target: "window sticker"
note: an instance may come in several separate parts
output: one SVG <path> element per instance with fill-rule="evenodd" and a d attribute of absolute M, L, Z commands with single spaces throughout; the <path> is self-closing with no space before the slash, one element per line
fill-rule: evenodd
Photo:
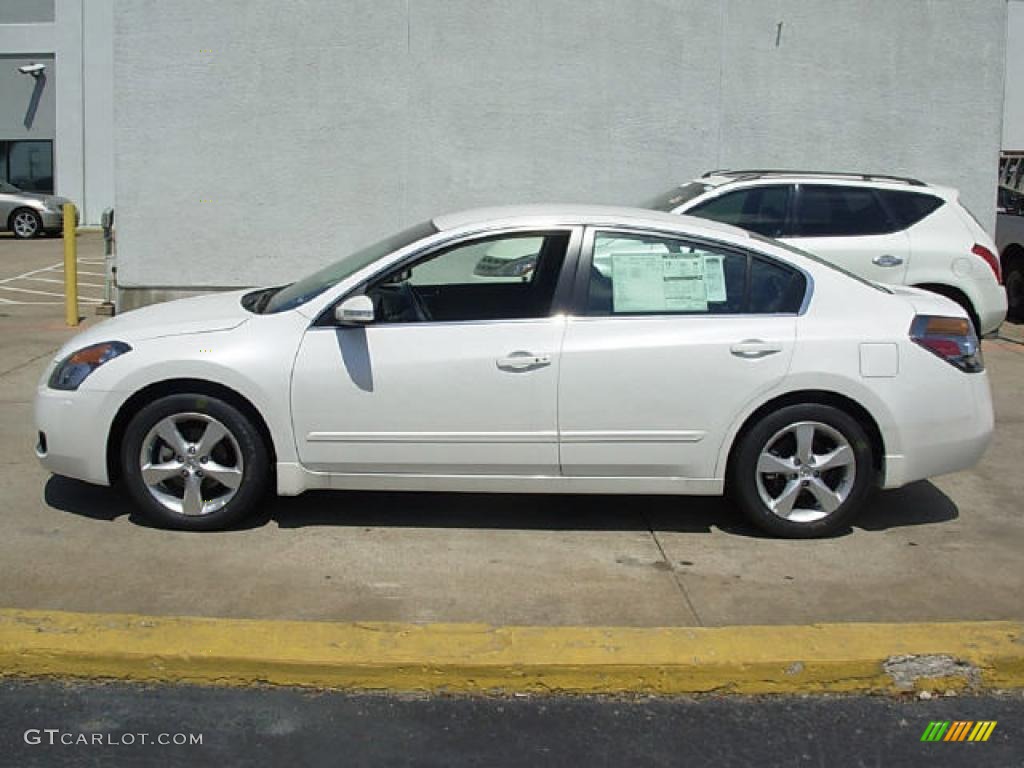
<path fill-rule="evenodd" d="M 698 312 L 707 310 L 707 295 L 704 276 L 704 260 L 695 254 L 654 253 L 647 251 L 619 251 L 611 254 L 612 267 L 613 311 L 621 313 L 631 312 L 688 311 Z"/>
<path fill-rule="evenodd" d="M 703 255 L 704 281 L 706 292 L 706 299 L 708 303 L 726 302 L 727 298 L 724 268 L 724 255 L 706 253 Z"/>

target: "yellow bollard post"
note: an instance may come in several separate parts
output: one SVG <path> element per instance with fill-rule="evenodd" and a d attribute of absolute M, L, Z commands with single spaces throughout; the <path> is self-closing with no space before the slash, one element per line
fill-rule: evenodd
<path fill-rule="evenodd" d="M 77 272 L 77 245 L 76 208 L 73 203 L 66 203 L 63 207 L 64 273 L 66 325 L 74 327 L 79 324 L 78 289 Z"/>

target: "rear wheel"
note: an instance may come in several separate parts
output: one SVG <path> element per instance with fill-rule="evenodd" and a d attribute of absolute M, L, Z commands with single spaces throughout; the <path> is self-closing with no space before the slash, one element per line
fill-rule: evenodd
<path fill-rule="evenodd" d="M 1008 302 L 1008 309 L 1007 318 L 1014 322 L 1024 322 L 1024 253 L 1019 252 L 1006 259 L 1004 270 L 1004 279 Z"/>
<path fill-rule="evenodd" d="M 27 208 L 22 208 L 14 211 L 11 215 L 8 222 L 8 227 L 13 233 L 16 238 L 23 239 L 30 239 L 38 236 L 42 231 L 42 218 L 34 211 Z"/>
<path fill-rule="evenodd" d="M 857 421 L 838 408 L 818 404 L 791 405 L 763 417 L 741 438 L 729 481 L 732 494 L 750 521 L 768 532 L 787 538 L 810 538 L 828 535 L 845 526 L 860 509 L 874 482 L 872 452 L 868 436 Z"/>
<path fill-rule="evenodd" d="M 121 452 L 122 470 L 127 487 L 145 516 L 158 526 L 190 530 L 213 530 L 229 527 L 251 512 L 265 492 L 269 474 L 269 459 L 266 445 L 249 419 L 233 406 L 219 399 L 199 394 L 180 394 L 162 398 L 141 409 L 127 426 Z"/>

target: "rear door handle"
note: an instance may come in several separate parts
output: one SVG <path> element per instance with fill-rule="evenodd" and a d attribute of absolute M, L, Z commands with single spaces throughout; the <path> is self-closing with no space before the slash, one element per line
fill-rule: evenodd
<path fill-rule="evenodd" d="M 730 349 L 731 353 L 735 356 L 750 359 L 759 359 L 782 351 L 782 346 L 778 344 L 756 339 L 748 339 L 732 345 Z"/>
<path fill-rule="evenodd" d="M 524 351 L 515 351 L 506 356 L 496 360 L 497 367 L 502 370 L 511 371 L 517 371 L 528 370 L 547 366 L 551 364 L 551 355 L 544 353 L 540 354 Z"/>
<path fill-rule="evenodd" d="M 887 254 L 876 257 L 872 260 L 874 264 L 883 267 L 894 267 L 903 264 L 903 260 L 904 259 Z"/>

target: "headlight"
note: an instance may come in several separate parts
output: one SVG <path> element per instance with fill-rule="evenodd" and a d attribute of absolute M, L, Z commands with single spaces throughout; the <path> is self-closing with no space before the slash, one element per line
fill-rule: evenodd
<path fill-rule="evenodd" d="M 61 390 L 76 390 L 89 375 L 100 366 L 112 359 L 131 350 L 130 346 L 122 342 L 113 341 L 96 344 L 79 350 L 68 356 L 57 365 L 50 378 L 48 384 L 50 388 Z"/>

